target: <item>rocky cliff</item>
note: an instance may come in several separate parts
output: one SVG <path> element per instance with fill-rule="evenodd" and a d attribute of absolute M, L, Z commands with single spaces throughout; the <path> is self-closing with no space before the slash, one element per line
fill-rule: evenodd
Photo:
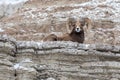
<path fill-rule="evenodd" d="M 64 33 L 66 33 L 66 21 L 69 16 L 76 17 L 86 17 L 90 18 L 93 24 L 94 28 L 88 33 L 89 39 L 85 39 L 87 40 L 86 43 L 104 43 L 102 44 L 108 43 L 106 44 L 120 45 L 120 27 L 119 29 L 120 21 L 119 19 L 120 15 L 120 4 L 119 0 L 76 0 L 30 0 L 18 11 L 14 14 L 8 17 L 5 17 L 0 20 L 0 34 L 6 34 L 11 36 L 17 39 L 17 40 L 32 41 L 41 41 L 42 38 L 51 33 L 55 33 L 56 35 L 60 35 Z"/>
<path fill-rule="evenodd" d="M 0 80 L 119 80 L 120 78 L 120 52 L 120 46 L 109 45 L 93 44 L 81 44 L 73 42 L 44 42 L 24 41 L 17 41 L 14 39 L 9 38 L 5 36 L 0 36 L 0 62 Z"/>
<path fill-rule="evenodd" d="M 120 80 L 120 18 L 119 20 L 120 14 L 120 0 L 29 0 L 25 5 L 21 8 L 15 13 L 6 17 L 2 17 L 0 20 L 0 80 Z M 42 42 L 41 39 L 48 34 L 53 33 L 57 35 L 60 35 L 67 32 L 66 25 L 66 20 L 68 16 L 79 17 L 86 17 L 90 18 L 93 24 L 93 29 L 91 29 L 87 36 L 84 44 L 80 44 L 75 42 L 69 42 L 71 41 L 66 42 L 62 41 L 63 42 L 56 41 L 58 42 Z M 15 8 L 15 12 L 16 10 L 19 8 Z M 14 8 L 11 9 L 14 10 Z"/>

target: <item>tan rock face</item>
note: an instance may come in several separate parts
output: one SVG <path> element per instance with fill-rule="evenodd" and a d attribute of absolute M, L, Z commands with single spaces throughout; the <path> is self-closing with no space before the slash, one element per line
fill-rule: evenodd
<path fill-rule="evenodd" d="M 119 1 L 99 0 L 94 0 L 91 2 L 85 3 L 82 0 L 48 0 L 50 1 L 44 0 L 32 0 L 24 5 L 23 8 L 13 15 L 8 17 L 5 17 L 0 20 L 0 35 L 1 33 L 0 40 L 0 80 L 120 80 L 120 52 L 120 20 L 118 19 L 119 15 Z M 62 41 L 52 42 L 41 42 L 42 38 L 51 33 L 58 35 L 62 35 L 62 34 L 67 32 L 66 23 L 68 16 L 77 17 L 87 17 L 91 19 L 93 28 L 86 34 L 85 43 L 91 43 L 89 44 L 81 44 L 69 41 L 67 42 Z"/>
<path fill-rule="evenodd" d="M 46 1 L 48 0 L 43 1 L 33 0 L 34 1 L 30 1 L 23 6 L 23 8 L 13 15 L 9 17 L 6 17 L 1 20 L 1 27 L 3 31 L 0 32 L 0 34 L 5 34 L 10 35 L 17 39 L 18 40 L 37 41 L 41 41 L 42 38 L 51 33 L 53 33 L 57 35 L 61 35 L 67 32 L 66 23 L 66 21 L 69 16 L 76 17 L 87 17 L 91 19 L 94 28 L 90 30 L 90 32 L 86 34 L 86 39 L 85 43 L 103 43 L 119 45 L 120 44 L 120 40 L 119 36 L 120 32 L 119 25 L 120 22 L 117 17 L 119 17 L 118 12 L 119 14 L 119 6 L 118 6 L 114 6 L 118 4 L 119 5 L 119 1 L 114 1 L 111 3 L 110 1 L 104 0 L 100 1 L 100 0 L 88 2 L 85 0 L 86 1 L 78 0 L 69 0 L 71 1 L 65 0 L 55 0 Z M 93 5 L 89 4 L 92 3 Z M 44 4 L 46 5 L 41 5 Z"/>
<path fill-rule="evenodd" d="M 120 64 L 119 60 L 120 56 L 120 46 L 100 44 L 81 44 L 73 42 L 44 42 L 24 41 L 17 41 L 13 39 L 4 36 L 0 36 L 0 44 L 1 42 L 0 49 L 0 73 L 0 79 L 3 80 L 80 80 L 78 79 L 85 80 L 114 80 L 112 79 L 118 80 L 120 79 L 119 75 L 120 71 L 119 72 Z"/>

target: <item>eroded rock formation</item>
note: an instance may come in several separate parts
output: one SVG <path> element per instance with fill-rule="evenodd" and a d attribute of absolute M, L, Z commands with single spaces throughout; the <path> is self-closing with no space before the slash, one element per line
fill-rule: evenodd
<path fill-rule="evenodd" d="M 9 38 L 4 36 L 0 36 L 0 57 L 1 55 L 0 62 L 0 71 L 1 71 L 0 75 L 0 79 L 3 80 L 119 80 L 120 78 L 120 74 L 119 76 L 120 70 L 120 64 L 119 60 L 120 56 L 120 46 L 117 46 L 105 44 L 81 44 L 73 42 L 44 42 L 24 41 L 17 41 L 14 39 Z"/>
<path fill-rule="evenodd" d="M 0 76 L 0 80 L 120 80 L 120 18 L 119 20 L 120 14 L 120 0 L 30 0 L 17 12 L 9 17 L 5 17 L 1 16 L 0 23 Z M 59 35 L 66 33 L 67 29 L 65 28 L 66 24 L 65 25 L 66 21 L 69 16 L 80 17 L 86 17 L 90 18 L 93 22 L 94 28 L 90 30 L 86 38 L 86 42 L 83 44 L 72 42 L 42 42 L 41 40 L 43 37 L 52 33 Z M 4 36 L 5 35 L 13 36 L 12 37 Z M 1 13 L 5 16 L 6 14 Z"/>
<path fill-rule="evenodd" d="M 28 1 L 18 12 L 8 17 L 2 18 L 2 20 L 0 20 L 0 34 L 6 34 L 11 36 L 18 40 L 31 41 L 40 41 L 44 37 L 52 33 L 53 33 L 59 36 L 65 33 L 66 33 L 67 29 L 65 28 L 66 24 L 65 24 L 67 19 L 69 16 L 76 17 L 86 17 L 90 18 L 94 25 L 94 29 L 91 30 L 87 38 L 88 38 L 86 42 L 87 43 L 93 43 L 91 44 L 97 43 L 101 43 L 105 44 L 105 43 L 114 45 L 120 45 L 120 37 L 119 39 L 120 33 L 120 27 L 119 29 L 120 22 L 120 18 L 119 20 L 120 14 L 120 7 L 119 0 L 111 1 L 113 0 L 31 0 L 33 1 Z"/>

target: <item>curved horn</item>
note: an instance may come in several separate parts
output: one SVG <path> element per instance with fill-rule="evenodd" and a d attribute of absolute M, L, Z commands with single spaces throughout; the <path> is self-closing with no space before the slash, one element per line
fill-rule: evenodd
<path fill-rule="evenodd" d="M 85 24 L 87 27 L 87 29 L 91 29 L 92 27 L 92 23 L 90 19 L 86 17 L 85 19 L 84 17 Z"/>
<path fill-rule="evenodd" d="M 71 33 L 72 30 L 74 25 L 75 25 L 76 19 L 72 17 L 69 17 L 67 20 L 66 25 L 68 33 Z"/>

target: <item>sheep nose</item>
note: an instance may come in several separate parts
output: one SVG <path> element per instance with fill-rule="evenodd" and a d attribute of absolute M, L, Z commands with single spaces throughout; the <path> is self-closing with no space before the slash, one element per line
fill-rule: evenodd
<path fill-rule="evenodd" d="M 78 31 L 82 30 L 78 27 L 78 28 L 75 29 Z"/>
<path fill-rule="evenodd" d="M 82 30 L 78 27 L 74 30 L 76 30 L 76 32 L 80 32 Z"/>
<path fill-rule="evenodd" d="M 79 30 L 79 28 L 75 28 L 78 30 Z"/>

